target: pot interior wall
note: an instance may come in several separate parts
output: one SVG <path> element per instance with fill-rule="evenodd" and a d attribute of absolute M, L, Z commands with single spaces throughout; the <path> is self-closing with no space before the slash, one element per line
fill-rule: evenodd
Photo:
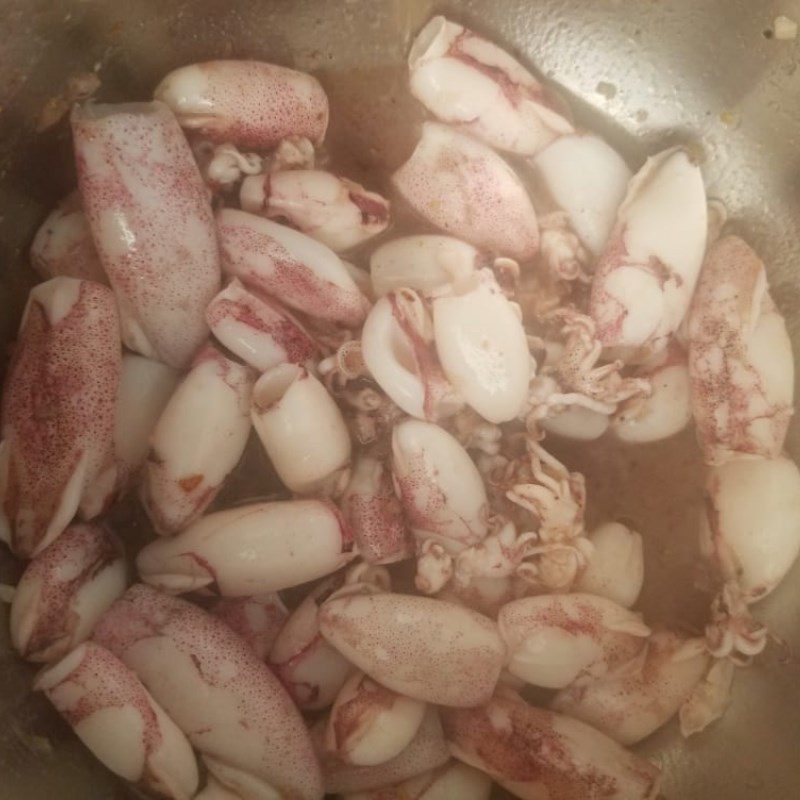
<path fill-rule="evenodd" d="M 694 143 L 703 161 L 709 194 L 726 201 L 733 229 L 747 236 L 767 262 L 774 298 L 787 317 L 796 352 L 800 354 L 800 205 L 797 186 L 800 146 L 800 43 L 771 37 L 772 20 L 782 12 L 800 20 L 800 1 L 729 0 L 470 0 L 440 4 L 424 0 L 229 0 L 223 4 L 214 0 L 0 0 L 0 265 L 0 338 L 11 343 L 33 276 L 26 263 L 27 247 L 42 216 L 74 183 L 68 128 L 64 120 L 42 131 L 43 114 L 53 114 L 72 77 L 94 70 L 102 82 L 97 97 L 109 101 L 146 98 L 161 75 L 178 64 L 218 57 L 260 58 L 314 72 L 330 95 L 332 114 L 327 153 L 336 169 L 376 189 L 388 191 L 387 174 L 410 152 L 422 115 L 406 90 L 405 54 L 412 36 L 433 12 L 444 12 L 491 36 L 561 85 L 580 122 L 599 130 L 637 166 L 651 152 L 676 141 Z M 800 793 L 800 661 L 800 566 L 757 611 L 786 644 L 772 646 L 756 667 L 737 674 L 732 706 L 722 722 L 685 744 L 671 725 L 647 741 L 641 750 L 660 757 L 665 769 L 664 797 L 682 800 L 711 798 L 780 800 Z M 627 519 L 645 534 L 648 576 L 642 607 L 649 620 L 696 630 L 708 599 L 702 592 L 695 536 L 703 476 L 691 431 L 670 441 L 647 448 L 619 448 L 606 443 L 557 448 L 569 466 L 587 472 L 590 520 Z M 32 671 L 11 653 L 4 615 L 0 632 L 0 800 L 111 798 L 130 796 L 83 749 L 40 698 L 28 694 Z M 0 555 L 0 582 L 14 583 L 20 567 Z M 141 526 L 135 516 L 122 516 L 123 533 L 135 538 Z M 789 453 L 800 456 L 798 425 L 790 431 Z"/>

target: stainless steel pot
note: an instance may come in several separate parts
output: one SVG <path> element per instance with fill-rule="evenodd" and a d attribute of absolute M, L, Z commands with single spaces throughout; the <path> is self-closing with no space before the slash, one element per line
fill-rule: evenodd
<path fill-rule="evenodd" d="M 74 184 L 68 131 L 64 121 L 38 133 L 44 110 L 53 111 L 73 75 L 95 70 L 102 81 L 99 98 L 145 98 L 161 75 L 178 64 L 215 57 L 255 57 L 312 71 L 321 79 L 331 98 L 330 150 L 339 168 L 358 179 L 385 188 L 386 169 L 399 163 L 409 150 L 420 114 L 405 88 L 404 58 L 411 37 L 434 11 L 447 13 L 490 35 L 563 86 L 582 122 L 599 129 L 636 164 L 645 154 L 677 139 L 698 144 L 710 193 L 726 200 L 735 228 L 746 235 L 766 259 L 775 300 L 788 318 L 796 353 L 800 354 L 800 41 L 778 41 L 771 30 L 778 13 L 800 20 L 800 0 L 469 0 L 439 3 L 426 0 L 37 0 L 0 0 L 0 336 L 10 342 L 33 277 L 26 263 L 26 248 L 45 211 Z M 643 744 L 643 752 L 660 757 L 665 769 L 664 796 L 673 800 L 783 800 L 800 794 L 800 565 L 757 610 L 785 644 L 772 646 L 756 666 L 737 675 L 732 705 L 722 722 L 685 744 L 670 725 Z M 700 500 L 701 469 L 691 433 L 647 450 L 616 449 L 604 444 L 562 450 L 561 455 L 589 476 L 590 517 L 628 517 L 646 534 L 648 577 L 643 607 L 648 619 L 690 627 L 699 625 L 709 598 L 696 589 L 699 560 L 694 536 Z M 5 617 L 0 622 L 0 800 L 86 800 L 132 796 L 97 764 L 29 688 L 32 671 L 10 652 Z M 0 582 L 14 582 L 20 567 L 0 556 Z M 794 425 L 787 449 L 800 456 L 800 429 Z"/>

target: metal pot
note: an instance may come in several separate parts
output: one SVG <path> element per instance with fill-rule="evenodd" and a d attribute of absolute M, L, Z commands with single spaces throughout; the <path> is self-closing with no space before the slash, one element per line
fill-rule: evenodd
<path fill-rule="evenodd" d="M 800 19 L 799 0 L 469 0 L 438 3 L 431 0 L 158 0 L 0 0 L 0 264 L 0 337 L 11 342 L 33 276 L 25 259 L 36 224 L 74 182 L 68 127 L 60 117 L 70 77 L 95 71 L 102 83 L 98 97 L 110 100 L 146 98 L 160 76 L 178 64 L 216 57 L 253 57 L 310 70 L 320 78 L 331 99 L 330 155 L 341 171 L 384 190 L 387 172 L 409 153 L 420 111 L 407 93 L 404 61 L 410 38 L 434 11 L 446 13 L 495 38 L 562 86 L 580 122 L 599 130 L 637 166 L 645 154 L 676 140 L 695 142 L 702 156 L 709 194 L 725 199 L 735 229 L 747 236 L 767 262 L 774 298 L 788 319 L 796 350 L 800 355 L 800 198 L 797 179 L 800 147 L 800 41 L 778 40 L 771 25 L 780 12 Z M 800 661 L 800 569 L 799 565 L 756 611 L 784 641 L 737 676 L 731 707 L 722 722 L 685 744 L 671 724 L 644 743 L 642 752 L 660 757 L 665 769 L 664 796 L 675 800 L 740 799 L 780 800 L 800 794 Z M 591 518 L 628 517 L 646 535 L 648 577 L 642 607 L 649 620 L 685 626 L 700 625 L 709 598 L 697 589 L 696 519 L 702 499 L 699 456 L 691 432 L 642 451 L 600 444 L 559 451 L 572 467 L 587 472 Z M 133 796 L 98 765 L 40 699 L 28 693 L 33 671 L 11 653 L 4 616 L 0 631 L 0 800 L 112 798 Z M 0 582 L 14 583 L 20 566 L 0 555 Z M 800 428 L 793 426 L 787 449 L 800 456 Z"/>

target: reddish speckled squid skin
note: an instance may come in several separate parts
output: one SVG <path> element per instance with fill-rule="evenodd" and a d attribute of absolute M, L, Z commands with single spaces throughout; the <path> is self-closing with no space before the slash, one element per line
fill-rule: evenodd
<path fill-rule="evenodd" d="M 3 393 L 0 459 L 0 535 L 18 556 L 31 558 L 58 537 L 79 510 L 88 519 L 103 511 L 116 482 L 116 469 L 113 456 L 114 413 L 121 368 L 121 354 L 117 308 L 111 290 L 99 284 L 60 276 L 40 285 L 30 293 Z"/>
<path fill-rule="evenodd" d="M 272 799 L 277 794 L 290 800 L 317 800 L 323 796 L 320 768 L 301 715 L 279 681 L 244 641 L 222 622 L 192 604 L 140 584 L 132 587 L 105 615 L 95 630 L 94 640 L 110 650 L 132 669 L 200 752 L 208 768 L 218 779 L 251 800 Z"/>
<path fill-rule="evenodd" d="M 654 764 L 627 751 L 611 739 L 582 722 L 532 706 L 510 690 L 506 690 L 481 707 L 462 709 L 442 709 L 442 725 L 453 756 L 488 773 L 502 786 L 523 800 L 650 800 L 658 796 L 659 770 Z"/>
<path fill-rule="evenodd" d="M 177 368 L 185 368 L 208 335 L 204 309 L 220 288 L 220 264 L 210 200 L 189 146 L 173 114 L 165 104 L 157 103 L 76 106 L 71 117 L 79 184 L 87 217 L 99 255 L 119 303 L 123 342 L 132 350 Z"/>

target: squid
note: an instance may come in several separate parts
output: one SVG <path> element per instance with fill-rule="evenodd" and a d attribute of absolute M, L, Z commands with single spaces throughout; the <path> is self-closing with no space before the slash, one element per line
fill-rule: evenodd
<path fill-rule="evenodd" d="M 531 262 L 539 249 L 539 229 L 535 210 L 526 189 L 508 164 L 487 146 L 465 134 L 439 123 L 427 122 L 423 124 L 421 137 L 412 155 L 392 176 L 394 187 L 418 214 L 436 227 L 485 251 L 521 262 Z"/>
<path fill-rule="evenodd" d="M 627 193 L 618 211 L 615 226 L 597 264 L 592 283 L 590 313 L 597 327 L 597 336 L 606 348 L 615 348 L 629 359 L 636 351 L 651 354 L 663 350 L 680 325 L 689 308 L 705 252 L 707 232 L 707 203 L 700 167 L 683 148 L 672 148 L 650 158 L 629 183 Z"/>
<path fill-rule="evenodd" d="M 246 289 L 238 279 L 234 278 L 209 304 L 206 311 L 206 319 L 215 338 L 230 351 L 246 363 L 261 372 L 283 363 L 304 363 L 314 358 L 319 348 L 310 335 L 296 318 L 265 295 Z"/>
<path fill-rule="evenodd" d="M 136 562 L 140 576 L 147 583 L 175 594 L 207 588 L 223 596 L 240 597 L 285 589 L 331 574 L 355 558 L 350 532 L 337 508 L 327 500 L 299 500 L 251 503 L 206 515 L 175 536 L 162 538 L 147 545 L 139 553 Z"/>
<path fill-rule="evenodd" d="M 452 759 L 445 765 L 398 783 L 375 790 L 355 792 L 341 795 L 344 800 L 451 800 L 455 798 L 462 800 L 489 800 L 491 794 L 492 782 L 490 777 L 481 771 Z"/>
<path fill-rule="evenodd" d="M 427 705 L 422 701 L 404 696 L 382 686 L 359 671 L 348 678 L 340 690 L 329 714 L 325 740 L 326 751 L 336 755 L 343 763 L 359 766 L 373 766 L 384 763 L 397 756 L 406 749 L 417 734 L 425 716 Z"/>
<path fill-rule="evenodd" d="M 341 412 L 330 394 L 320 381 L 305 368 L 294 364 L 282 364 L 267 371 L 256 382 L 252 395 L 251 416 L 254 427 L 279 477 L 290 490 L 300 494 L 313 492 L 326 482 L 333 480 L 350 461 L 351 453 L 350 435 Z"/>
<path fill-rule="evenodd" d="M 310 75 L 277 65 L 251 60 L 216 60 L 181 67 L 167 74 L 153 91 L 155 99 L 166 103 L 175 114 L 182 127 L 218 143 L 232 142 L 240 147 L 271 148 L 290 136 L 306 137 L 315 144 L 322 143 L 328 123 L 328 100 L 319 82 Z"/>
<path fill-rule="evenodd" d="M 93 640 L 113 653 L 133 670 L 152 695 L 188 737 L 213 777 L 248 800 L 270 800 L 281 795 L 307 800 L 321 800 L 323 795 L 320 768 L 302 718 L 280 683 L 241 639 L 223 623 L 194 605 L 140 584 L 132 586 L 106 613 L 95 630 Z"/>
<path fill-rule="evenodd" d="M 21 322 L 18 341 L 9 367 L 2 399 L 2 441 L 0 445 L 0 537 L 19 556 L 31 559 L 61 535 L 78 511 L 88 520 L 103 512 L 111 500 L 118 477 L 114 454 L 115 407 L 121 369 L 121 353 L 118 315 L 112 291 L 107 287 L 94 282 L 59 276 L 32 289 Z"/>
<path fill-rule="evenodd" d="M 265 660 L 289 616 L 289 612 L 277 592 L 271 592 L 248 597 L 220 598 L 209 608 L 210 613 L 223 622 L 243 639 L 260 660 Z"/>
<path fill-rule="evenodd" d="M 84 642 L 53 665 L 47 667 L 35 678 L 34 689 L 42 691 L 83 742 L 102 763 L 114 773 L 160 795 L 179 800 L 191 800 L 199 783 L 197 763 L 191 745 L 184 734 L 131 670 L 116 656 L 94 642 Z"/>
<path fill-rule="evenodd" d="M 109 283 L 95 246 L 86 216 L 83 210 L 79 193 L 73 191 L 63 199 L 48 216 L 37 231 L 30 249 L 30 261 L 32 266 L 45 280 L 54 277 L 63 276 L 105 283 Z"/>
<path fill-rule="evenodd" d="M 524 800 L 539 800 L 544 797 L 557 797 L 571 800 L 654 800 L 659 794 L 660 770 L 653 763 L 629 752 L 607 736 L 581 721 L 530 705 L 512 690 L 504 689 L 483 705 L 471 708 L 450 708 L 442 710 L 442 723 L 452 754 L 460 760 L 485 772 L 515 796 Z"/>
<path fill-rule="evenodd" d="M 498 627 L 508 652 L 506 668 L 512 675 L 529 683 L 547 688 L 563 688 L 576 682 L 590 682 L 629 667 L 642 650 L 650 631 L 638 615 L 606 598 L 589 594 L 573 593 L 544 595 L 516 600 L 502 607 L 497 618 Z"/>
<path fill-rule="evenodd" d="M 485 616 L 455 604 L 427 597 L 381 592 L 363 592 L 331 597 L 322 605 L 318 617 L 321 634 L 352 663 L 380 684 L 402 695 L 439 705 L 470 706 L 486 701 L 496 685 L 505 656 L 505 648 L 495 623 Z"/>
<path fill-rule="evenodd" d="M 118 301 L 123 342 L 129 349 L 179 369 L 186 368 L 208 335 L 204 309 L 220 288 L 220 262 L 213 217 L 208 195 L 190 149 L 172 112 L 162 102 L 115 105 L 89 104 L 75 107 L 71 116 L 79 184 L 85 212 L 100 259 Z"/>
<path fill-rule="evenodd" d="M 725 236 L 712 246 L 704 264 L 688 323 L 689 357 L 692 405 L 699 441 L 707 463 L 715 464 L 739 452 L 773 458 L 780 456 L 793 410 L 794 388 L 794 358 L 785 323 L 770 297 L 764 264 L 750 247 L 739 237 Z"/>
<path fill-rule="evenodd" d="M 319 170 L 292 169 L 245 177 L 240 192 L 240 203 L 243 211 L 259 214 L 271 219 L 285 222 L 326 245 L 336 252 L 347 250 L 363 243 L 386 230 L 390 221 L 390 204 L 385 198 L 353 181 Z"/>
<path fill-rule="evenodd" d="M 326 750 L 325 745 L 328 721 L 324 718 L 312 727 L 311 734 L 321 761 L 325 788 L 329 794 L 347 795 L 356 792 L 370 792 L 394 783 L 411 779 L 443 766 L 449 761 L 450 755 L 443 733 L 438 711 L 434 708 L 428 707 L 416 733 L 409 744 L 396 756 L 375 766 L 356 766 L 342 762 L 336 755 Z"/>
<path fill-rule="evenodd" d="M 286 306 L 316 318 L 350 327 L 358 326 L 363 322 L 370 304 L 360 291 L 339 257 L 325 245 L 291 228 L 246 212 L 233 209 L 221 209 L 217 215 L 217 228 L 224 270 L 230 275 L 239 278 L 245 285 L 272 296 Z"/>
<path fill-rule="evenodd" d="M 534 154 L 559 136 L 572 133 L 573 127 L 555 101 L 537 79 L 515 59 L 499 47 L 468 29 L 441 16 L 435 16 L 425 25 L 412 44 L 408 57 L 411 93 L 437 118 L 499 149 L 529 156 Z"/>
<path fill-rule="evenodd" d="M 73 524 L 28 564 L 17 585 L 10 611 L 9 628 L 11 643 L 23 658 L 37 662 L 51 662 L 64 656 L 90 636 L 95 624 L 105 611 L 127 588 L 127 570 L 123 549 L 119 540 L 103 527 L 91 524 Z"/>
<path fill-rule="evenodd" d="M 207 345 L 197 357 L 190 371 L 170 398 L 152 433 L 150 451 L 144 471 L 141 494 L 144 506 L 157 532 L 167 535 L 183 529 L 200 516 L 219 491 L 225 478 L 241 459 L 251 428 L 249 412 L 254 376 L 252 371 L 223 356 L 217 349 Z"/>

